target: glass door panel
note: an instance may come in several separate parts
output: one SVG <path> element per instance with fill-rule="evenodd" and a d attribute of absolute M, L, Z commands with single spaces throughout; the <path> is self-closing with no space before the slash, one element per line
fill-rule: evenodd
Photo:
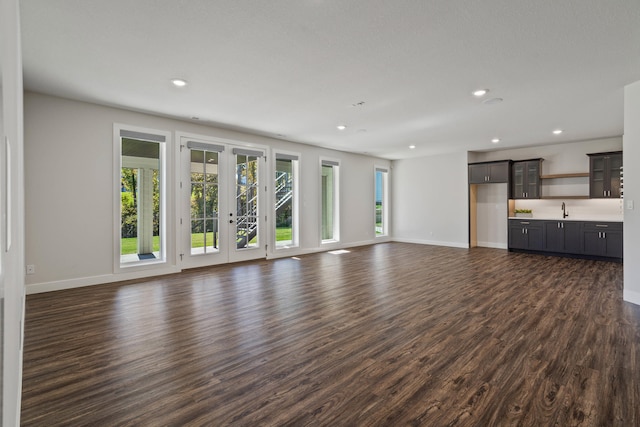
<path fill-rule="evenodd" d="M 192 255 L 219 252 L 218 241 L 219 202 L 218 175 L 219 157 L 220 153 L 193 149 L 190 152 L 190 177 L 191 181 L 190 208 L 191 234 L 191 246 L 190 251 Z"/>
<path fill-rule="evenodd" d="M 230 213 L 230 217 L 235 219 L 230 221 L 230 241 L 234 242 L 229 254 L 231 261 L 235 261 L 254 258 L 259 255 L 252 252 L 259 252 L 261 258 L 267 252 L 260 250 L 263 245 L 261 220 L 262 212 L 262 200 L 264 191 L 260 191 L 261 187 L 263 168 L 261 162 L 264 162 L 264 152 L 234 147 L 232 163 L 235 171 L 235 187 L 229 204 L 234 207 L 234 211 Z"/>
<path fill-rule="evenodd" d="M 251 150 L 203 140 L 194 142 L 191 138 L 181 137 L 183 174 L 181 186 L 183 195 L 182 213 L 183 247 L 179 254 L 184 267 L 195 267 L 265 257 L 266 253 L 260 220 L 263 196 L 259 190 L 262 179 L 264 156 L 263 151 Z"/>

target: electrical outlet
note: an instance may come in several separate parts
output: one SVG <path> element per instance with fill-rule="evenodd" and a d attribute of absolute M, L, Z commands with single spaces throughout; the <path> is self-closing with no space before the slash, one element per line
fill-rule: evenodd
<path fill-rule="evenodd" d="M 30 275 L 35 274 L 35 265 L 31 264 L 30 265 L 26 265 L 26 274 Z"/>

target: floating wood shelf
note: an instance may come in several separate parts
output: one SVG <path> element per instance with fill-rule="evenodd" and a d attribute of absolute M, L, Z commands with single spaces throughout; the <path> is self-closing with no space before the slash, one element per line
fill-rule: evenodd
<path fill-rule="evenodd" d="M 589 177 L 589 173 L 587 172 L 583 172 L 585 173 L 571 173 L 557 174 L 541 175 L 541 179 L 547 179 L 566 178 L 574 178 Z"/>
<path fill-rule="evenodd" d="M 575 195 L 571 196 L 542 196 L 541 199 L 588 199 L 591 198 L 587 195 L 583 196 L 578 196 Z"/>

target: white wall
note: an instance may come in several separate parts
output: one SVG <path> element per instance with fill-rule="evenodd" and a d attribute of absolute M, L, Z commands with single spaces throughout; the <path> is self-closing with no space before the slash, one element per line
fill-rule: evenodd
<path fill-rule="evenodd" d="M 623 152 L 625 212 L 624 216 L 624 258 L 629 261 L 624 263 L 624 300 L 640 305 L 640 264 L 636 261 L 640 259 L 640 246 L 639 242 L 640 230 L 640 170 L 636 165 L 640 158 L 640 81 L 639 81 L 625 87 Z M 631 201 L 635 205 L 629 210 Z"/>
<path fill-rule="evenodd" d="M 271 254 L 273 256 L 292 255 L 328 249 L 325 245 L 320 246 L 320 171 L 319 160 L 321 156 L 340 159 L 340 243 L 330 247 L 346 247 L 374 242 L 374 165 L 389 165 L 390 161 L 330 150 L 176 120 L 28 92 L 25 97 L 26 227 L 26 264 L 35 264 L 36 274 L 27 276 L 27 292 L 37 292 L 128 279 L 126 274 L 115 274 L 113 270 L 114 247 L 113 238 L 113 122 L 172 132 L 184 132 L 261 145 L 301 154 L 300 165 L 301 179 L 300 248 Z M 169 224 L 169 240 L 177 237 L 174 228 Z M 149 275 L 155 272 L 143 272 L 136 275 Z M 167 148 L 170 153 L 174 152 L 173 146 Z M 156 270 L 156 274 L 167 270 Z"/>
<path fill-rule="evenodd" d="M 393 161 L 391 183 L 392 231 L 393 239 L 399 241 L 468 248 L 469 244 L 467 160 L 466 152 L 456 153 Z"/>
<path fill-rule="evenodd" d="M 4 287 L 4 321 L 2 359 L 2 426 L 19 426 L 22 380 L 22 352 L 25 290 L 24 285 L 24 221 L 23 142 L 23 95 L 19 5 L 18 0 L 0 0 L 0 60 L 2 68 L 2 138 L 0 144 L 0 180 L 3 193 L 0 197 L 2 207 L 0 241 L 0 281 Z M 10 142 L 10 156 L 6 157 L 7 151 L 4 138 Z M 9 163 L 9 179 L 5 180 Z"/>

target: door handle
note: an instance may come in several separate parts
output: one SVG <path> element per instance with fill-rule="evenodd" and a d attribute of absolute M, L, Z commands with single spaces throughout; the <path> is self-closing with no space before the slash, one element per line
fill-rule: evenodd
<path fill-rule="evenodd" d="M 234 222 L 231 218 L 229 221 L 230 225 L 231 224 Z"/>

